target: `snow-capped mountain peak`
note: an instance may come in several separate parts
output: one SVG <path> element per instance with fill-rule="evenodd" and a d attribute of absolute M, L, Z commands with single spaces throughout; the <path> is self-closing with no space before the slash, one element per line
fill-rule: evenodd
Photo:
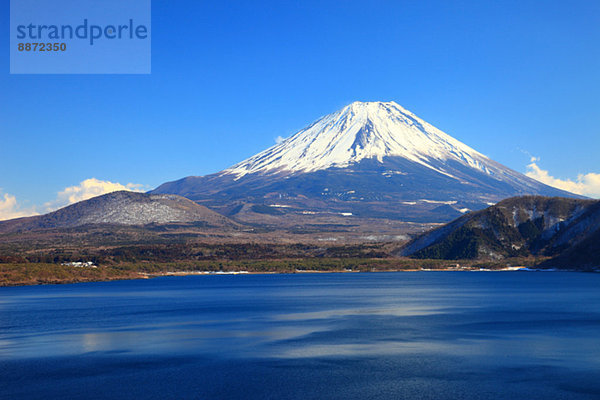
<path fill-rule="evenodd" d="M 177 193 L 247 222 L 268 224 L 272 221 L 287 227 L 305 222 L 310 232 L 318 224 L 347 224 L 346 220 L 334 222 L 336 215 L 361 220 L 370 226 L 372 217 L 418 223 L 447 221 L 470 210 L 478 210 L 513 195 L 575 196 L 569 193 L 547 186 L 492 160 L 429 124 L 394 102 L 355 102 L 334 113 L 327 115 L 280 143 L 226 170 L 204 176 L 191 176 L 161 185 L 153 193 Z M 306 215 L 318 215 L 315 220 Z"/>
<path fill-rule="evenodd" d="M 427 167 L 443 174 L 448 175 L 445 171 L 439 169 L 432 161 L 445 161 L 452 160 L 492 175 L 490 159 L 424 121 L 409 111 L 393 102 L 355 102 L 334 113 L 322 117 L 312 124 L 285 140 L 223 171 L 224 174 L 235 174 L 238 178 L 250 173 L 295 172 L 311 172 L 335 167 L 340 168 L 347 167 L 364 159 L 375 159 L 381 163 L 385 157 L 401 157 Z"/>

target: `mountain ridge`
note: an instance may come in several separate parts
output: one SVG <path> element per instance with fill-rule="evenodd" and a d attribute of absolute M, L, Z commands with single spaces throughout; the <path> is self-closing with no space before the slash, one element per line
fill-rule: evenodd
<path fill-rule="evenodd" d="M 217 213 L 184 197 L 170 194 L 150 194 L 127 191 L 116 191 L 76 203 L 47 214 L 38 216 L 19 218 L 0 222 L 0 233 L 45 229 L 68 228 L 86 225 L 102 224 L 123 225 L 129 226 L 134 225 L 159 224 L 193 222 L 203 222 L 210 226 L 229 227 L 238 226 L 236 223 Z"/>
<path fill-rule="evenodd" d="M 304 213 L 350 215 L 360 224 L 359 218 L 382 218 L 418 223 L 445 223 L 468 211 L 481 209 L 508 197 L 526 195 L 581 197 L 546 185 L 502 165 L 494 161 L 436 128 L 394 102 L 355 102 L 339 110 L 322 117 L 282 142 L 222 171 L 204 176 L 192 176 L 160 185 L 150 193 L 172 193 L 184 196 L 241 222 L 257 219 L 255 214 L 248 214 L 244 204 L 254 204 L 271 207 L 282 206 L 281 224 L 286 223 L 283 218 L 296 218 L 299 224 L 306 224 Z M 454 202 L 448 207 L 440 208 L 431 202 Z"/>

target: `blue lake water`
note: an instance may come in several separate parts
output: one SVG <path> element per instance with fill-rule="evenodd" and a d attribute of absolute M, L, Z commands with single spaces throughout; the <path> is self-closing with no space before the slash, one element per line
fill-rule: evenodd
<path fill-rule="evenodd" d="M 137 399 L 571 399 L 600 399 L 600 274 L 547 272 L 405 272 L 399 273 L 192 276 L 70 285 L 0 288 L 0 399 Z"/>

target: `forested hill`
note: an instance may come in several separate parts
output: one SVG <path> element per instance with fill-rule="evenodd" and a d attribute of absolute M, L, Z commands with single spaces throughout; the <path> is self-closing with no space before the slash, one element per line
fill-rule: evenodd
<path fill-rule="evenodd" d="M 410 242 L 401 250 L 401 254 L 418 258 L 455 259 L 482 259 L 495 260 L 511 257 L 538 255 L 553 257 L 543 265 L 572 268 L 579 268 L 600 266 L 600 201 L 552 197 L 528 196 L 506 199 L 493 206 L 480 211 L 467 214 L 441 227 L 420 236 Z"/>

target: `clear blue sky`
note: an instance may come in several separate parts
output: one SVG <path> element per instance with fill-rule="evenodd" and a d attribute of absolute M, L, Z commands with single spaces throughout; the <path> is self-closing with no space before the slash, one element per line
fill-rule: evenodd
<path fill-rule="evenodd" d="M 319 117 L 354 101 L 393 100 L 444 131 L 507 166 L 525 173 L 529 158 L 524 151 L 540 158 L 537 165 L 558 178 L 575 179 L 579 173 L 600 172 L 600 1 L 299 1 L 247 2 L 153 0 L 152 5 L 152 73 L 148 75 L 9 75 L 8 28 L 0 30 L 0 154 L 0 193 L 11 193 L 25 206 L 53 200 L 57 192 L 91 177 L 114 182 L 146 184 L 149 188 L 174 179 L 217 172 L 269 146 L 277 136 L 287 137 Z M 8 1 L 2 1 L 1 26 L 9 24 Z"/>

